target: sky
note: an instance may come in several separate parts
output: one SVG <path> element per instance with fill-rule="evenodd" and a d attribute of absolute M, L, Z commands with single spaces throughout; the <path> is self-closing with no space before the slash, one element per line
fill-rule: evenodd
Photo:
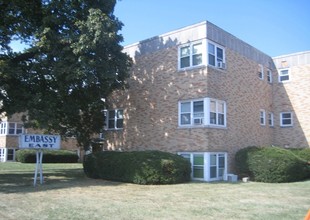
<path fill-rule="evenodd" d="M 310 51 L 310 0 L 183 0 L 118 0 L 115 7 L 114 14 L 124 25 L 120 32 L 124 38 L 123 46 L 135 43 L 156 36 L 207 20 L 272 57 L 298 52 L 306 51 Z"/>

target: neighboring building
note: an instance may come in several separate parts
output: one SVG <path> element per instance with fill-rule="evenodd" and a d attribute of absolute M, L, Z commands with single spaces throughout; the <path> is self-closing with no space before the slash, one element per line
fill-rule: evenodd
<path fill-rule="evenodd" d="M 179 154 L 189 159 L 192 164 L 192 178 L 199 180 L 211 181 L 224 179 L 226 174 L 233 171 L 233 162 L 235 153 L 240 149 L 251 145 L 267 146 L 274 145 L 296 147 L 309 147 L 310 135 L 310 127 L 308 121 L 310 110 L 306 107 L 310 103 L 307 98 L 310 94 L 309 84 L 310 80 L 310 52 L 295 54 L 272 58 L 209 22 L 203 22 L 124 47 L 124 51 L 130 55 L 134 62 L 131 72 L 131 76 L 128 80 L 129 90 L 115 92 L 107 101 L 112 108 L 106 111 L 106 150 L 161 150 Z"/>
<path fill-rule="evenodd" d="M 19 148 L 19 135 L 25 133 L 30 133 L 30 134 L 34 133 L 34 134 L 39 132 L 31 129 L 25 129 L 21 120 L 21 115 L 19 114 L 14 114 L 13 116 L 9 118 L 4 116 L 1 117 L 0 128 L 0 162 L 16 161 L 15 160 L 15 153 Z M 61 145 L 61 149 L 75 151 L 79 156 L 80 154 L 80 150 L 77 146 L 76 140 L 73 138 L 67 138 L 66 140 L 62 140 Z"/>

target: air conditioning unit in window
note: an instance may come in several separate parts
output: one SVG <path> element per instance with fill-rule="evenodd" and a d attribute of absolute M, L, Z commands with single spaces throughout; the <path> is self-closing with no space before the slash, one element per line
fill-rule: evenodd
<path fill-rule="evenodd" d="M 217 67 L 221 69 L 225 69 L 226 68 L 226 64 L 221 61 L 218 61 L 217 63 Z"/>
<path fill-rule="evenodd" d="M 194 118 L 194 123 L 195 125 L 199 125 L 203 124 L 203 118 Z"/>

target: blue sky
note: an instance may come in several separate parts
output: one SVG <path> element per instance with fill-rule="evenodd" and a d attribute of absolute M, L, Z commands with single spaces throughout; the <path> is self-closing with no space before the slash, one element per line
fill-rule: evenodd
<path fill-rule="evenodd" d="M 130 44 L 193 24 L 207 20 L 253 46 L 272 57 L 292 53 L 310 50 L 310 0 L 206 0 L 193 0 L 189 1 L 175 0 L 119 0 L 116 5 L 114 13 L 125 25 L 120 33 L 124 36 L 123 46 Z"/>

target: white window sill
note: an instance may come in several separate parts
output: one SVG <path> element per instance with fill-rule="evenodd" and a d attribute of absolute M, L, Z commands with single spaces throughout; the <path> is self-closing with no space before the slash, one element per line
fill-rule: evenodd
<path fill-rule="evenodd" d="M 178 129 L 197 129 L 201 128 L 199 129 L 203 128 L 218 129 L 227 129 L 227 126 L 223 126 L 209 125 L 198 125 L 194 126 L 196 125 L 181 126 L 179 124 Z"/>

